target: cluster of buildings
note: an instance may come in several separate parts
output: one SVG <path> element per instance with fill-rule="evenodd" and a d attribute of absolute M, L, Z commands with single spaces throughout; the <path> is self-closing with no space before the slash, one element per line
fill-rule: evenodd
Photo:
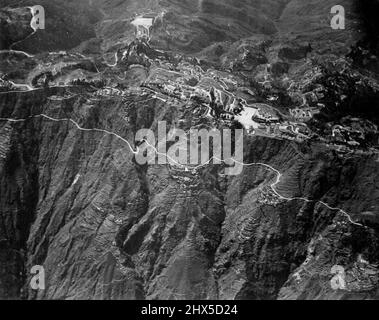
<path fill-rule="evenodd" d="M 293 141 L 302 142 L 310 138 L 311 132 L 306 125 L 301 124 L 297 123 L 284 122 L 282 123 L 273 123 L 264 125 L 259 123 L 257 132 L 258 131 L 274 137 Z"/>
<path fill-rule="evenodd" d="M 145 83 L 144 86 L 150 89 L 155 92 L 159 96 L 167 96 L 175 98 L 179 100 L 186 101 L 194 97 L 197 97 L 202 100 L 203 103 L 209 102 L 209 92 L 205 88 L 197 87 L 199 86 L 194 87 L 189 85 L 184 84 L 182 81 L 174 81 L 166 79 L 165 81 L 157 81 Z"/>
<path fill-rule="evenodd" d="M 332 127 L 332 135 L 331 142 L 338 144 L 341 144 L 346 145 L 350 147 L 359 147 L 361 143 L 356 140 L 362 140 L 366 139 L 364 133 L 358 130 L 355 130 L 350 127 L 346 126 L 336 125 Z"/>
<path fill-rule="evenodd" d="M 371 264 L 362 257 L 362 255 L 359 255 L 356 262 L 352 265 L 346 273 L 346 285 L 347 289 L 351 292 L 363 292 L 367 291 L 368 292 L 374 290 L 379 280 L 379 272 L 378 265 Z"/>
<path fill-rule="evenodd" d="M 291 115 L 295 120 L 300 121 L 306 122 L 312 119 L 315 115 L 320 113 L 320 111 L 318 108 L 312 107 L 306 107 L 302 108 L 297 108 L 289 110 L 289 111 Z"/>
<path fill-rule="evenodd" d="M 121 96 L 123 97 L 128 95 L 126 91 L 123 91 L 119 89 L 108 87 L 101 89 L 95 92 L 94 95 L 95 97 L 112 96 Z"/>
<path fill-rule="evenodd" d="M 253 118 L 256 122 L 261 123 L 267 124 L 274 123 L 278 123 L 280 122 L 280 118 L 277 113 L 273 109 L 273 108 L 265 104 L 257 103 L 258 104 L 254 104 L 254 106 L 257 110 Z"/>
<path fill-rule="evenodd" d="M 273 191 L 271 188 L 267 187 L 259 191 L 257 201 L 258 203 L 273 206 L 277 206 L 279 203 L 280 205 L 281 200 Z"/>
<path fill-rule="evenodd" d="M 349 116 L 342 119 L 340 124 L 327 123 L 325 128 L 322 134 L 321 141 L 327 144 L 328 147 L 332 148 L 341 153 L 350 153 L 350 152 L 366 154 L 377 153 L 377 151 L 373 148 L 369 151 L 368 147 L 377 142 L 378 131 L 378 127 L 370 121 Z"/>
<path fill-rule="evenodd" d="M 192 99 L 207 108 L 203 116 L 216 118 L 220 119 L 227 123 L 237 120 L 245 127 L 247 131 L 253 134 L 258 134 L 302 142 L 310 138 L 311 132 L 305 124 L 301 123 L 308 118 L 312 118 L 319 110 L 316 108 L 300 108 L 292 110 L 292 114 L 295 121 L 291 122 L 283 120 L 278 111 L 269 105 L 262 103 L 257 103 L 250 105 L 243 99 L 230 92 L 230 87 L 234 87 L 238 83 L 232 78 L 225 77 L 217 71 L 208 70 L 206 73 L 200 67 L 187 62 L 183 61 L 174 67 L 167 61 L 162 61 L 156 71 L 151 74 L 148 80 L 142 85 L 143 89 L 154 93 L 154 97 L 166 102 L 171 98 L 184 102 Z M 110 95 L 109 90 L 105 95 Z M 163 68 L 163 63 L 167 64 Z"/>
<path fill-rule="evenodd" d="M 8 91 L 13 89 L 14 88 L 12 84 L 8 81 L 5 80 L 0 77 L 0 91 Z"/>

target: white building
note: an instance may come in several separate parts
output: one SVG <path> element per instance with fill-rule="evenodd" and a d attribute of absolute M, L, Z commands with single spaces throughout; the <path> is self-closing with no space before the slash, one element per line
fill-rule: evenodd
<path fill-rule="evenodd" d="M 151 28 L 154 24 L 156 17 L 157 16 L 150 14 L 152 15 L 146 15 L 137 17 L 136 19 L 132 21 L 132 23 L 136 28 L 136 37 L 139 38 L 144 38 L 142 37 L 150 38 L 150 32 Z"/>

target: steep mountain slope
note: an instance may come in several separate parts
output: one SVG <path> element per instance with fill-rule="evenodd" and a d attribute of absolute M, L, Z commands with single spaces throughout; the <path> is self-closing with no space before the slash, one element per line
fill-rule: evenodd
<path fill-rule="evenodd" d="M 24 280 L 31 265 L 42 264 L 46 269 L 48 290 L 39 294 L 39 298 L 71 299 L 88 298 L 157 298 L 161 299 L 178 298 L 196 299 L 215 298 L 259 299 L 273 298 L 292 272 L 304 262 L 310 242 L 322 235 L 338 247 L 332 256 L 326 256 L 323 269 L 344 259 L 353 264 L 361 253 L 372 263 L 378 262 L 377 250 L 378 235 L 350 223 L 344 215 L 319 204 L 279 200 L 267 203 L 261 200 L 261 193 L 273 193 L 268 187 L 275 177 L 275 173 L 259 166 L 245 169 L 243 175 L 230 179 L 220 178 L 214 169 L 205 169 L 195 175 L 159 166 L 143 167 L 133 164 L 131 152 L 121 140 L 102 133 L 82 132 L 68 121 L 52 122 L 45 118 L 37 118 L 13 125 L 12 144 L 1 180 L 2 231 L 3 262 L 15 259 L 13 272 L 21 272 Z M 353 213 L 352 218 L 359 219 L 359 212 L 378 210 L 378 181 L 370 173 L 378 170 L 378 164 L 371 159 L 338 160 L 328 153 L 314 153 L 304 162 L 290 144 L 258 138 L 250 141 L 251 146 L 246 157 L 250 162 L 265 162 L 290 174 L 291 170 L 283 168 L 302 166 L 300 177 L 290 177 L 300 182 L 302 195 L 312 199 L 319 199 Z M 25 101 L 22 94 L 7 95 L 7 102 L 15 101 L 18 109 L 2 109 L 1 117 L 25 118 L 32 112 L 47 114 L 54 118 L 68 117 L 76 120 L 83 127 L 100 127 L 129 137 L 133 129 L 124 124 L 119 114 L 125 107 L 136 120 L 136 127 L 145 126 L 158 115 L 165 117 L 167 111 L 162 104 L 137 105 L 133 108 L 116 102 L 89 106 L 77 99 L 63 103 L 59 109 L 40 93 Z M 17 285 L 9 280 L 2 288 L 2 296 L 17 297 Z M 353 240 L 363 236 L 371 245 L 356 245 Z M 324 278 L 316 280 L 327 286 L 329 274 L 325 273 Z M 350 253 L 345 252 L 349 240 L 352 244 Z M 7 268 L 1 272 L 10 279 Z"/>
<path fill-rule="evenodd" d="M 376 79 L 367 67 L 370 82 L 354 69 L 345 56 L 361 37 L 349 23 L 346 31 L 331 31 L 327 23 L 333 1 L 202 0 L 197 2 L 178 0 L 154 1 L 83 0 L 78 5 L 73 1 L 45 3 L 53 26 L 14 47 L 37 55 L 32 57 L 20 52 L 1 52 L 1 76 L 14 87 L 0 91 L 0 299 L 379 299 L 379 165 L 377 154 L 366 152 L 345 154 L 314 140 L 302 142 L 244 134 L 244 170 L 239 176 L 225 176 L 223 165 L 209 165 L 197 170 L 187 170 L 174 165 L 138 165 L 133 152 L 140 142 L 134 140 L 139 128 L 156 129 L 159 120 L 188 131 L 193 126 L 221 126 L 219 121 L 210 119 L 196 101 L 178 102 L 170 96 L 161 96 L 146 87 L 147 80 L 159 76 L 176 81 L 179 60 L 192 67 L 192 82 L 197 83 L 195 70 L 214 68 L 236 80 L 237 90 L 251 92 L 255 102 L 273 103 L 280 117 L 294 106 L 303 107 L 306 92 L 324 93 L 309 105 L 326 104 L 319 116 L 313 119 L 314 130 L 329 130 L 327 123 L 338 123 L 347 116 L 362 117 L 365 125 L 374 127 L 377 104 Z M 155 26 L 149 43 L 136 41 L 130 21 L 136 15 L 148 12 L 164 13 L 162 21 Z M 35 291 L 30 288 L 30 269 L 35 265 L 45 266 L 47 290 Z M 345 266 L 347 285 L 343 291 L 331 287 L 332 266 Z M 29 1 L 11 2 L 2 0 L 2 6 L 26 7 Z M 1 39 L 5 49 L 23 37 Z M 359 103 L 366 93 L 370 93 L 362 111 Z M 347 11 L 354 7 L 351 1 L 344 0 Z M 48 52 L 63 49 L 70 53 Z M 352 23 L 359 19 L 350 13 Z"/>

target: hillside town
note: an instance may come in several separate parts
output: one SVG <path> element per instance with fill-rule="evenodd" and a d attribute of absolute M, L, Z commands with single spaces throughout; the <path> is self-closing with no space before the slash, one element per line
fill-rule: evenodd
<path fill-rule="evenodd" d="M 282 139 L 301 143 L 308 140 L 317 141 L 324 145 L 341 153 L 358 152 L 372 152 L 373 150 L 366 142 L 368 136 L 378 132 L 378 127 L 368 121 L 364 122 L 358 118 L 345 119 L 339 123 L 327 122 L 322 130 L 315 130 L 313 123 L 326 106 L 319 101 L 325 97 L 324 87 L 319 84 L 312 86 L 312 81 L 322 76 L 320 68 L 311 68 L 305 73 L 306 80 L 300 83 L 284 77 L 282 82 L 287 84 L 287 93 L 294 105 L 282 106 L 278 96 L 272 93 L 262 98 L 262 92 L 268 91 L 274 80 L 269 72 L 269 66 L 263 68 L 260 76 L 263 80 L 256 82 L 256 88 L 249 86 L 241 74 L 223 69 L 208 66 L 199 58 L 182 55 L 153 48 L 150 44 L 150 39 L 154 32 L 154 28 L 161 23 L 164 12 L 158 14 L 149 12 L 135 17 L 130 23 L 135 29 L 135 39 L 111 54 L 114 58 L 113 64 L 106 60 L 94 62 L 89 60 L 83 55 L 61 52 L 57 55 L 49 54 L 49 62 L 37 72 L 33 72 L 28 80 L 30 84 L 18 84 L 0 77 L 0 91 L 20 91 L 52 86 L 74 86 L 93 91 L 89 100 L 94 100 L 106 97 L 116 97 L 126 100 L 131 94 L 152 98 L 167 104 L 178 105 L 191 109 L 195 114 L 217 125 L 231 126 L 236 123 L 242 125 L 249 136 L 262 136 L 275 139 Z M 134 85 L 125 85 L 127 72 L 141 76 L 141 80 Z M 66 62 L 54 64 L 56 57 L 65 57 Z M 81 72 L 72 71 L 75 65 Z"/>

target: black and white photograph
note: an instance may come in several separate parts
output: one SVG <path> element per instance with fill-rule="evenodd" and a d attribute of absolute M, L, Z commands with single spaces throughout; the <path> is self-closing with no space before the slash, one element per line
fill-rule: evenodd
<path fill-rule="evenodd" d="M 37 300 L 122 301 L 143 304 L 129 313 L 158 319 L 204 316 L 239 318 L 242 306 L 238 302 L 272 300 L 379 300 L 379 0 L 0 0 L 0 300 L 13 301 Z"/>

